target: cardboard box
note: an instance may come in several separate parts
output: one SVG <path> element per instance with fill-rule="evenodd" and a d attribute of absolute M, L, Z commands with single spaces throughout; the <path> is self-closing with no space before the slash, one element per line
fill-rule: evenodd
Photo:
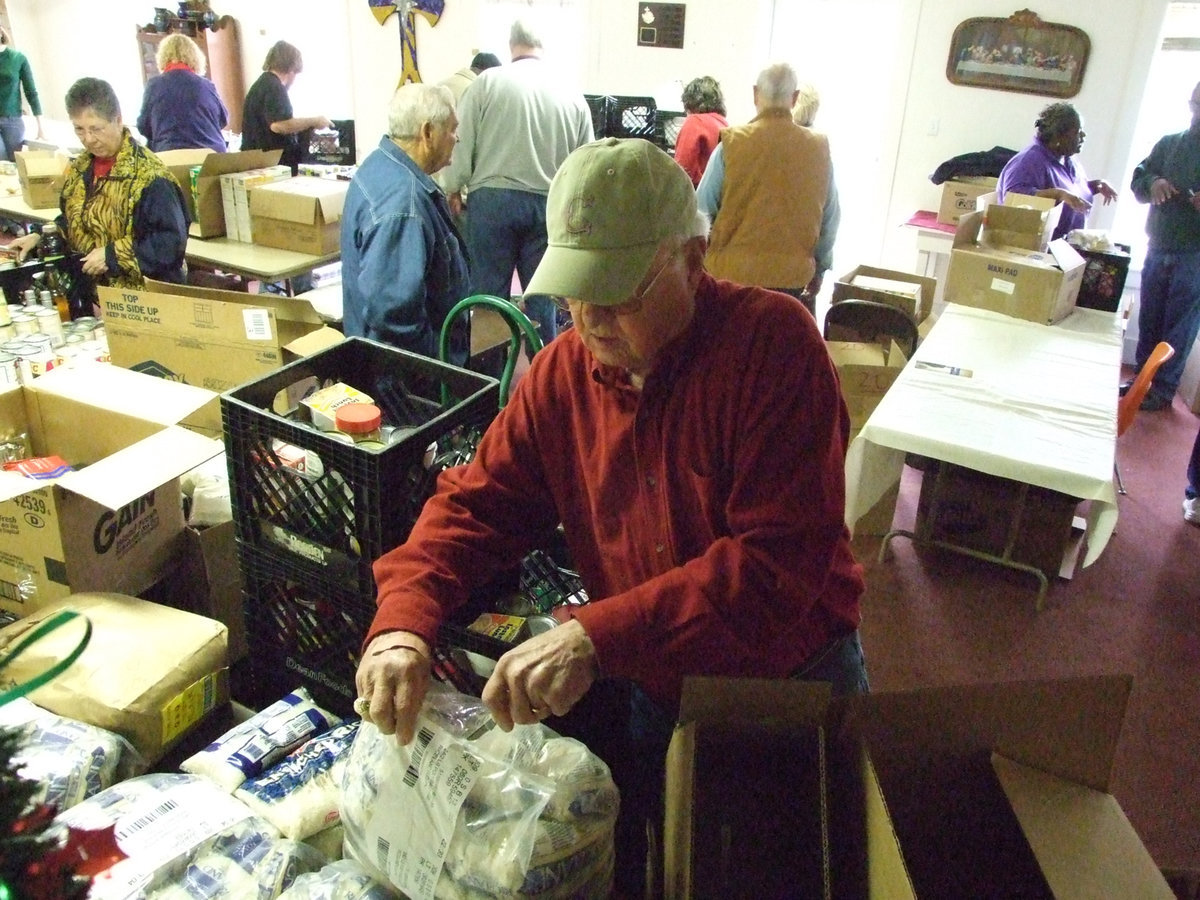
<path fill-rule="evenodd" d="M 931 311 L 937 287 L 936 279 L 905 272 L 864 265 L 860 265 L 834 282 L 831 302 L 836 303 L 848 299 L 865 299 L 885 303 L 902 309 L 919 324 Z M 911 286 L 911 290 L 899 292 L 883 289 L 883 282 L 894 282 L 898 284 Z"/>
<path fill-rule="evenodd" d="M 202 165 L 205 158 L 215 152 L 210 147 L 201 149 L 185 149 L 161 151 L 156 154 L 167 167 L 183 192 L 187 204 L 190 222 L 196 222 L 196 193 L 193 188 L 191 172 L 193 167 Z"/>
<path fill-rule="evenodd" d="M 258 187 L 250 193 L 250 211 L 255 242 L 262 245 L 320 256 L 337 251 L 340 247 L 340 223 L 348 182 L 322 178 L 298 177 L 285 182 Z"/>
<path fill-rule="evenodd" d="M 107 365 L 75 370 L 53 369 L 28 386 L 14 386 L 0 392 L 0 430 L 9 438 L 24 434 L 33 456 L 58 455 L 77 468 L 56 479 L 40 482 L 13 472 L 0 472 L 0 608 L 23 617 L 50 602 L 81 591 L 116 591 L 135 595 L 159 580 L 175 560 L 183 527 L 179 475 L 221 452 L 221 441 L 180 426 L 217 421 L 217 396 L 212 392 L 165 382 Z"/>
<path fill-rule="evenodd" d="M 189 232 L 193 236 L 206 238 L 225 234 L 225 221 L 221 192 L 220 175 L 278 164 L 282 151 L 251 150 L 229 153 L 218 153 L 207 151 L 184 150 L 180 151 L 165 151 L 159 155 L 172 171 L 186 194 L 190 196 L 190 167 L 198 163 L 203 166 L 197 178 L 192 221 Z M 181 177 L 181 171 L 188 179 Z"/>
<path fill-rule="evenodd" d="M 663 851 L 664 894 L 671 898 L 828 897 L 831 882 L 824 746 L 830 692 L 828 684 L 775 680 L 697 678 L 685 681 L 679 717 L 667 754 Z"/>
<path fill-rule="evenodd" d="M 14 158 L 24 201 L 31 209 L 51 209 L 60 207 L 60 198 L 69 160 L 53 151 L 43 150 L 16 151 Z"/>
<path fill-rule="evenodd" d="M 251 295 L 240 292 L 148 281 L 142 290 L 102 287 L 98 289 L 112 360 L 116 365 L 221 392 L 264 375 L 286 363 L 344 340 L 342 333 L 324 325 L 320 317 L 307 301 L 274 295 Z"/>
<path fill-rule="evenodd" d="M 994 246 L 1014 247 L 1045 252 L 1061 216 L 1062 205 L 1051 199 L 1009 192 L 1002 203 L 998 202 L 995 193 L 983 194 L 976 199 L 977 209 L 984 211 L 982 242 Z"/>
<path fill-rule="evenodd" d="M 1013 897 L 1077 900 L 1100 898 L 1171 898 L 1175 896 L 1110 792 L 1113 766 L 1132 681 L 1128 674 L 1098 677 L 935 688 L 864 696 L 848 701 L 835 749 L 830 749 L 831 823 L 835 896 L 880 898 Z"/>
<path fill-rule="evenodd" d="M 998 183 L 998 178 L 987 176 L 964 176 L 944 182 L 936 221 L 945 224 L 956 224 L 961 215 L 975 211 L 977 198 L 984 194 L 994 192 Z"/>
<path fill-rule="evenodd" d="M 93 724 L 124 736 L 151 765 L 209 713 L 229 701 L 225 626 L 213 620 L 118 593 L 83 593 L 67 597 L 33 615 L 0 630 L 0 647 L 10 647 L 40 624 L 63 610 L 78 612 L 91 622 L 93 636 L 80 657 L 60 675 L 28 695 L 34 703 L 59 715 Z M 72 652 L 82 634 L 81 624 L 68 623 L 34 642 L 3 671 L 6 683 L 20 683 L 37 675 Z"/>
<path fill-rule="evenodd" d="M 229 521 L 204 528 L 185 527 L 176 561 L 166 576 L 149 590 L 139 594 L 144 599 L 219 621 L 228 628 L 228 658 L 231 665 L 247 657 L 248 647 L 243 610 L 243 588 L 233 522 Z"/>
<path fill-rule="evenodd" d="M 827 684 L 718 678 L 689 678 L 667 758 L 663 858 L 665 897 L 823 896 L 939 900 L 944 897 L 1173 898 L 1169 887 L 1109 791 L 1118 740 L 1131 686 L 1129 675 L 924 689 L 830 700 Z M 815 734 L 824 735 L 817 761 L 801 772 L 793 759 Z M 804 832 L 809 840 L 798 847 L 792 832 Z M 826 840 L 811 837 L 823 820 Z M 818 772 L 824 790 L 812 795 Z"/>
<path fill-rule="evenodd" d="M 928 524 L 930 538 L 998 556 L 1003 555 L 1016 527 L 1011 553 L 1012 560 L 1034 566 L 1052 580 L 1058 576 L 1071 533 L 1073 516 L 1080 499 L 1046 488 L 1028 485 L 929 458 L 925 465 L 917 513 L 917 530 Z M 936 511 L 933 503 L 936 484 L 938 490 Z"/>
<path fill-rule="evenodd" d="M 996 247 L 977 241 L 984 214 L 977 212 L 961 217 L 954 239 L 945 289 L 945 299 L 949 302 L 997 311 L 1011 316 L 1045 324 L 1054 324 L 1069 315 L 1074 308 L 1085 265 L 1084 258 L 1063 239 L 1052 241 L 1046 253 L 1011 247 Z"/>

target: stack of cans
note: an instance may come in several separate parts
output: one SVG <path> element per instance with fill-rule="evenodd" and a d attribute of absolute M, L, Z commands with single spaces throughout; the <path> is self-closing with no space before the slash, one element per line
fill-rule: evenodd
<path fill-rule="evenodd" d="M 18 312 L 12 315 L 11 332 L 0 326 L 0 387 L 12 384 L 26 384 L 47 371 L 60 366 L 72 368 L 111 362 L 102 322 L 94 317 L 86 317 L 63 324 L 55 312 L 54 321 L 50 323 L 50 316 Z M 35 330 L 31 325 L 44 324 L 46 331 Z"/>

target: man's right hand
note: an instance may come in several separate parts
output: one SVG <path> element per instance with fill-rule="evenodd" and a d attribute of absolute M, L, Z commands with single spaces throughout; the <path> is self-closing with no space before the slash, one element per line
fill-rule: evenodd
<path fill-rule="evenodd" d="M 461 192 L 453 192 L 447 195 L 447 200 L 450 211 L 455 216 L 461 216 L 465 207 Z"/>
<path fill-rule="evenodd" d="M 367 712 L 363 717 L 373 722 L 383 734 L 395 733 L 400 743 L 407 746 L 412 740 L 415 732 L 417 717 L 429 685 L 431 648 L 424 639 L 412 633 L 392 630 L 376 636 L 366 648 L 356 673 L 357 696 L 367 701 Z"/>
<path fill-rule="evenodd" d="M 1166 202 L 1172 198 L 1178 193 L 1178 189 L 1168 180 L 1162 177 L 1158 177 L 1152 182 L 1150 190 L 1150 199 L 1152 205 L 1160 205 Z"/>

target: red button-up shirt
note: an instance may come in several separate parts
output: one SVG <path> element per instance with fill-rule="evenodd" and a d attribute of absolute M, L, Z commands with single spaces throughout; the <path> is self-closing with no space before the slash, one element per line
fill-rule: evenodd
<path fill-rule="evenodd" d="M 695 319 L 666 349 L 640 393 L 629 387 L 623 372 L 598 365 L 572 329 L 541 351 L 468 465 L 445 472 L 407 542 L 375 563 L 380 605 L 368 637 L 393 628 L 411 631 L 432 642 L 443 615 L 516 561 L 559 522 L 592 602 L 574 611 L 596 648 L 601 674 L 633 679 L 668 709 L 675 709 L 684 675 L 786 677 L 826 642 L 857 627 L 863 582 L 844 524 L 844 459 L 849 423 L 834 367 L 812 317 L 792 297 L 703 277 L 698 288 Z"/>

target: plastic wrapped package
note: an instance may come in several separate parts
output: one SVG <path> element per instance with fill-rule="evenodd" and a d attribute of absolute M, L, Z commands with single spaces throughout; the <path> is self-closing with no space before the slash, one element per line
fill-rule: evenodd
<path fill-rule="evenodd" d="M 345 723 L 311 739 L 259 776 L 247 779 L 234 794 L 252 810 L 269 821 L 288 839 L 303 840 L 336 823 L 339 816 L 338 804 L 342 772 L 359 724 L 355 721 Z"/>
<path fill-rule="evenodd" d="M 321 852 L 331 861 L 337 861 L 343 858 L 344 829 L 340 821 L 340 811 L 339 814 L 339 821 L 333 825 L 303 839 L 305 843 L 315 848 Z"/>
<path fill-rule="evenodd" d="M 394 889 L 379 882 L 360 864 L 352 860 L 341 860 L 328 864 L 318 871 L 299 875 L 290 887 L 280 895 L 279 900 L 390 900 L 398 896 Z"/>
<path fill-rule="evenodd" d="M 185 760 L 179 767 L 185 772 L 210 778 L 229 792 L 233 792 L 248 778 L 257 777 L 293 750 L 315 736 L 325 732 L 342 721 L 339 717 L 317 706 L 306 689 L 298 688 L 233 728 L 202 750 Z"/>
<path fill-rule="evenodd" d="M 518 726 L 507 734 L 498 729 L 481 701 L 435 684 L 430 687 L 413 742 L 405 748 L 367 722 L 361 726 L 344 773 L 341 811 L 345 834 L 344 853 L 413 900 L 487 898 L 607 897 L 612 886 L 613 830 L 620 800 L 605 764 L 576 740 L 561 737 L 543 725 Z"/>
<path fill-rule="evenodd" d="M 14 763 L 20 775 L 40 787 L 32 803 L 53 805 L 60 813 L 115 784 L 143 772 L 146 767 L 145 761 L 126 739 L 110 731 L 49 712 L 23 697 L 0 707 L 0 727 L 21 730 L 23 741 Z"/>

